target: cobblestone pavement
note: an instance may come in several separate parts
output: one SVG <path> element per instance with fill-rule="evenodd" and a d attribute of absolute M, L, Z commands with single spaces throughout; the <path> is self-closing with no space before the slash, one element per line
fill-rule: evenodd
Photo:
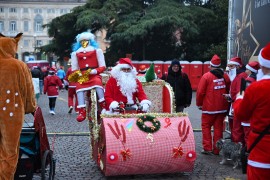
<path fill-rule="evenodd" d="M 241 173 L 241 168 L 233 169 L 230 162 L 226 165 L 220 165 L 221 156 L 211 155 L 204 155 L 200 154 L 202 147 L 201 143 L 200 120 L 201 112 L 195 107 L 195 93 L 193 93 L 193 101 L 191 107 L 186 109 L 193 127 L 196 145 L 197 158 L 193 172 L 185 173 L 164 174 L 142 175 L 134 175 L 110 177 L 105 177 L 98 168 L 95 163 L 90 157 L 90 148 L 89 129 L 86 121 L 79 123 L 75 120 L 76 116 L 75 111 L 68 115 L 67 95 L 67 91 L 61 92 L 56 103 L 56 115 L 53 116 L 49 114 L 48 99 L 46 95 L 41 95 L 38 104 L 42 109 L 51 148 L 54 150 L 54 158 L 56 158 L 56 171 L 55 180 L 106 180 L 104 179 L 112 180 L 118 180 L 135 179 L 146 180 L 167 179 L 171 180 L 188 179 L 205 179 L 209 180 L 216 179 L 218 180 L 223 179 L 246 179 L 246 176 Z M 30 115 L 26 115 L 25 120 L 30 123 L 33 119 Z M 40 175 L 35 173 L 34 179 L 40 179 Z"/>

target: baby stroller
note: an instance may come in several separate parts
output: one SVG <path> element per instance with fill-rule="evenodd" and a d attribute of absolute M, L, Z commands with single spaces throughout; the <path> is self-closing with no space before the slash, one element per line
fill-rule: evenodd
<path fill-rule="evenodd" d="M 53 158 L 53 152 L 50 148 L 46 132 L 46 129 L 41 109 L 42 108 L 38 107 L 37 108 L 34 114 L 34 123 L 24 123 L 21 134 L 20 139 L 20 150 L 17 168 L 14 178 L 16 180 L 28 180 L 33 178 L 33 173 L 40 173 L 42 180 L 46 179 L 50 179 L 50 180 L 54 179 L 55 171 L 55 161 Z"/>

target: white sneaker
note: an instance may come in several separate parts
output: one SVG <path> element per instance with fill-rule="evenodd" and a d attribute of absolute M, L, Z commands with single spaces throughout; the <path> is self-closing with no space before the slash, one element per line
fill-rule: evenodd
<path fill-rule="evenodd" d="M 51 114 L 54 115 L 55 115 L 55 112 L 53 110 Z"/>
<path fill-rule="evenodd" d="M 54 111 L 50 110 L 50 114 L 53 114 L 53 112 Z"/>

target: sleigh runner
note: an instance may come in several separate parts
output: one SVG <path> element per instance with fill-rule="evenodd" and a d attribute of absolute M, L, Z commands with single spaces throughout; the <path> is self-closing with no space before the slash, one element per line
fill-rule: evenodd
<path fill-rule="evenodd" d="M 152 95 L 156 93 L 147 93 L 147 89 L 153 89 L 153 85 L 159 92 L 159 97 L 163 96 L 160 101 L 155 104 L 159 106 L 153 107 L 151 113 L 128 114 L 130 113 L 111 115 L 104 115 L 98 117 L 95 89 L 91 91 L 91 101 L 89 109 L 91 109 L 90 113 L 93 120 L 88 122 L 91 134 L 91 148 L 92 152 L 90 155 L 95 161 L 105 176 L 110 176 L 134 174 L 174 173 L 177 172 L 189 172 L 193 170 L 196 157 L 194 137 L 192 126 L 186 113 L 174 113 L 173 100 L 173 92 L 168 84 L 158 82 L 156 83 L 144 84 L 144 88 L 147 94 L 148 98 L 156 102 L 157 97 Z"/>

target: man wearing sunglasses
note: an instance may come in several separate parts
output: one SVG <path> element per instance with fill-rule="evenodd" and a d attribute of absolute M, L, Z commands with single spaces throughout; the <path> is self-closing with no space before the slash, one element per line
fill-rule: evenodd
<path fill-rule="evenodd" d="M 147 112 L 149 111 L 151 105 L 151 101 L 148 100 L 141 83 L 136 77 L 137 73 L 136 69 L 132 64 L 131 60 L 128 58 L 120 58 L 119 62 L 118 63 L 114 68 L 113 66 L 111 73 L 111 77 L 108 81 L 106 85 L 105 92 L 105 99 L 107 107 L 107 109 L 112 114 L 113 110 L 118 108 L 120 101 L 124 103 L 125 107 L 131 107 L 137 109 L 139 104 L 142 108 L 142 111 Z M 139 103 L 137 106 L 137 102 L 139 102 Z"/>

